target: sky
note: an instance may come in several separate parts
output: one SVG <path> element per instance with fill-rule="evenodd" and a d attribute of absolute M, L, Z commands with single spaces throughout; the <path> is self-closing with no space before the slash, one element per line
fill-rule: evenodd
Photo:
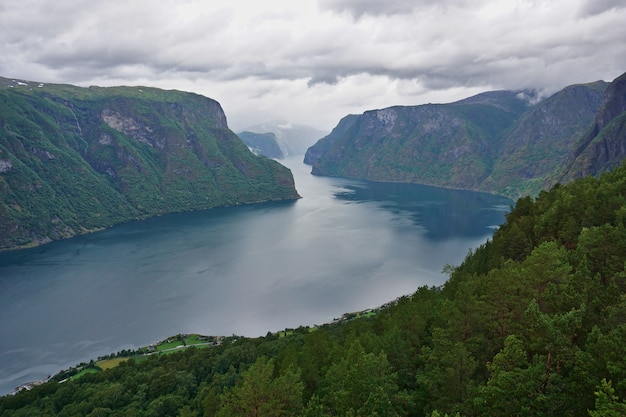
<path fill-rule="evenodd" d="M 533 88 L 547 96 L 568 85 L 602 80 L 610 81 L 626 72 L 626 3 L 620 0 L 227 0 L 1 0 L 0 5 L 0 76 L 31 81 L 89 86 L 138 85 L 195 92 L 219 101 L 233 130 L 273 120 L 283 120 L 329 131 L 346 115 L 392 106 L 451 102 L 489 90 Z"/>

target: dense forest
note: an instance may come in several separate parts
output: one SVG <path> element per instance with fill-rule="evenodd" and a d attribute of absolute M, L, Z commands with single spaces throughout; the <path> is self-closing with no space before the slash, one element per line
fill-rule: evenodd
<path fill-rule="evenodd" d="M 432 416 L 626 416 L 626 237 L 626 165 L 598 178 L 588 177 L 518 201 L 492 239 L 468 254 L 461 266 L 444 268 L 450 278 L 442 288 L 421 288 L 375 312 L 314 328 L 301 328 L 257 338 L 231 337 L 220 345 L 130 359 L 111 369 L 90 373 L 62 382 L 52 381 L 16 395 L 0 398 L 0 416 Z"/>

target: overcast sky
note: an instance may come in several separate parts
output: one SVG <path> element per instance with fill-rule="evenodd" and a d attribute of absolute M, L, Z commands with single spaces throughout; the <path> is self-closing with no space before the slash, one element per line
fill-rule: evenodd
<path fill-rule="evenodd" d="M 330 131 L 344 115 L 400 104 L 446 103 L 488 90 L 534 88 L 550 93 L 570 84 L 613 79 L 626 71 L 626 6 L 622 0 L 221 0 L 0 0 L 0 76 L 36 81 L 69 83 L 83 86 L 142 85 L 196 92 L 220 101 L 233 130 L 278 118 Z"/>

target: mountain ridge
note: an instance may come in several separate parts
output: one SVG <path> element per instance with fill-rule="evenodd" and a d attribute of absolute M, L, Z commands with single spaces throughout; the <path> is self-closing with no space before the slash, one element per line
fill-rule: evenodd
<path fill-rule="evenodd" d="M 369 110 L 359 115 L 350 115 L 340 121 L 335 129 L 307 150 L 304 162 L 312 166 L 311 172 L 315 175 L 338 176 L 385 182 L 407 182 L 488 192 L 515 199 L 527 195 L 535 195 L 553 185 L 561 178 L 571 179 L 563 171 L 563 167 L 575 160 L 574 150 L 578 145 L 580 152 L 588 147 L 581 140 L 603 105 L 606 94 L 613 94 L 616 104 L 606 107 L 620 115 L 621 90 L 615 86 L 624 80 L 624 75 L 611 83 L 600 81 L 568 86 L 546 98 L 541 98 L 535 90 L 489 91 L 451 103 L 410 106 L 394 106 L 383 109 Z M 626 155 L 626 149 L 619 148 L 619 140 L 613 140 L 614 147 L 622 158 Z M 621 160 L 616 159 L 607 169 L 616 167 Z M 623 123 L 613 128 L 621 132 Z M 610 112 L 603 118 L 613 120 Z M 369 124 L 367 129 L 360 128 L 364 123 Z M 375 123 L 373 115 L 380 119 Z"/>
<path fill-rule="evenodd" d="M 284 157 L 292 155 L 300 155 L 305 153 L 307 149 L 321 137 L 325 136 L 329 132 L 306 125 L 293 123 L 285 120 L 273 120 L 247 127 L 237 134 L 247 131 L 258 134 L 265 134 L 270 133 L 274 135 L 276 144 L 280 149 Z"/>
<path fill-rule="evenodd" d="M 228 127 L 226 117 L 218 101 L 197 94 L 145 87 L 81 87 L 0 78 L 0 250 L 29 246 L 105 228 L 121 222 L 168 213 L 266 201 L 298 198 L 290 171 L 275 161 L 255 156 Z"/>

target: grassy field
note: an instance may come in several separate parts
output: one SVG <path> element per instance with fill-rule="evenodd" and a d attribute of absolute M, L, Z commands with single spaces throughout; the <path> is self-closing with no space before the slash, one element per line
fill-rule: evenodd
<path fill-rule="evenodd" d="M 72 380 L 78 379 L 79 378 L 87 374 L 100 372 L 98 369 L 94 368 L 86 368 L 69 378 Z"/>
<path fill-rule="evenodd" d="M 113 368 L 117 366 L 122 362 L 126 361 L 130 358 L 126 357 L 116 357 L 118 358 L 114 358 L 101 361 L 97 362 L 96 365 L 103 370 L 105 370 Z"/>

